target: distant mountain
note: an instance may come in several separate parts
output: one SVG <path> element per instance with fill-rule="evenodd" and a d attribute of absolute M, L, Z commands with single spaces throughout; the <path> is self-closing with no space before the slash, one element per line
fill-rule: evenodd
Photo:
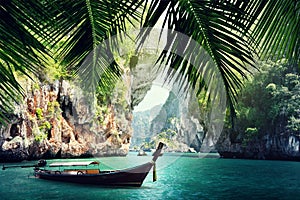
<path fill-rule="evenodd" d="M 149 142 L 154 133 L 151 133 L 150 131 L 150 127 L 152 123 L 152 120 L 159 114 L 161 109 L 163 106 L 163 104 L 159 104 L 161 105 L 157 105 L 148 110 L 143 111 L 133 112 L 133 122 L 132 120 L 133 136 L 131 142 L 131 146 L 139 146 L 145 141 Z"/>
<path fill-rule="evenodd" d="M 156 106 L 149 110 L 142 112 L 134 112 L 134 117 L 132 123 L 133 132 L 133 136 L 131 139 L 131 146 L 141 146 L 144 142 L 153 144 L 154 140 L 164 140 L 167 144 L 169 151 L 175 151 L 186 152 L 190 147 L 196 149 L 194 150 L 199 151 L 202 143 L 203 133 L 204 135 L 203 129 L 198 120 L 195 116 L 199 115 L 198 110 L 193 108 L 199 103 L 196 101 L 191 99 L 190 97 L 185 99 L 178 99 L 176 95 L 171 91 L 166 101 L 163 105 Z"/>

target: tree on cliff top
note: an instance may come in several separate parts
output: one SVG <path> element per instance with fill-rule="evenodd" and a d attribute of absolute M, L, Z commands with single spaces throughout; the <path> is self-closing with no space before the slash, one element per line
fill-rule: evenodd
<path fill-rule="evenodd" d="M 71 70 L 76 72 L 86 57 L 96 46 L 109 37 L 126 30 L 126 21 L 139 20 L 144 27 L 153 26 L 163 17 L 163 27 L 180 32 L 192 38 L 205 48 L 220 72 L 225 86 L 230 105 L 232 111 L 238 88 L 242 88 L 242 81 L 254 67 L 254 57 L 278 59 L 284 57 L 298 63 L 299 68 L 300 40 L 300 0 L 269 1 L 243 0 L 231 1 L 217 0 L 153 0 L 149 1 L 141 0 L 78 0 L 74 1 L 58 0 L 34 0 L 30 1 L 16 0 L 1 0 L 0 5 L 0 91 L 0 120 L 5 117 L 5 112 L 12 107 L 11 99 L 15 99 L 16 94 L 22 93 L 22 88 L 15 79 L 14 71 L 27 75 L 34 74 L 43 66 L 44 55 L 50 56 Z M 85 74 L 90 73 L 100 79 L 100 84 L 107 85 L 112 78 L 121 75 L 118 66 L 113 62 L 108 69 L 105 63 L 96 62 L 96 53 L 92 57 L 94 66 L 85 69 Z M 201 80 L 201 74 L 191 66 L 186 64 L 185 59 L 162 51 L 162 58 L 169 60 L 172 67 L 185 75 L 186 79 L 194 85 Z M 99 69 L 103 70 L 109 75 L 102 79 Z M 64 41 L 58 50 L 52 51 L 63 38 Z"/>
<path fill-rule="evenodd" d="M 234 141 L 238 141 L 241 137 L 246 146 L 248 141 L 250 141 L 257 137 L 262 138 L 266 135 L 285 135 L 283 134 L 299 136 L 300 126 L 300 111 L 299 107 L 300 101 L 300 79 L 299 72 L 296 67 L 284 61 L 273 63 L 262 63 L 260 68 L 261 72 L 254 75 L 252 79 L 246 82 L 244 88 L 239 96 L 238 103 L 236 107 L 237 116 L 236 121 L 236 125 L 233 132 L 231 132 L 231 137 Z"/>

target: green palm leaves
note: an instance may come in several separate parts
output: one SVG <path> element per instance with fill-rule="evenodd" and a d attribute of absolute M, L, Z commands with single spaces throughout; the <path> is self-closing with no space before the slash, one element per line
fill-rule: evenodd
<path fill-rule="evenodd" d="M 258 17 L 257 23 L 253 29 L 252 35 L 255 39 L 256 44 L 260 54 L 264 59 L 269 57 L 275 60 L 282 58 L 286 58 L 298 63 L 299 69 L 300 67 L 300 12 L 300 0 L 286 0 L 284 1 L 264 1 L 264 5 L 261 13 Z"/>
<path fill-rule="evenodd" d="M 251 16 L 246 12 L 247 4 L 242 1 L 234 2 L 224 1 L 201 1 L 197 0 L 177 1 L 168 0 L 170 1 L 152 1 L 149 11 L 145 21 L 145 25 L 154 25 L 157 21 L 161 12 L 166 10 L 166 15 L 164 23 L 167 28 L 175 30 L 189 36 L 204 47 L 211 57 L 221 74 L 231 105 L 237 93 L 237 88 L 240 88 L 242 84 L 242 77 L 246 77 L 246 72 L 249 71 L 249 66 L 253 66 L 253 49 L 247 45 L 251 37 L 247 31 L 249 21 L 254 21 Z M 196 71 L 191 68 L 195 67 L 187 64 L 181 67 L 189 69 L 181 69 L 187 72 L 190 80 L 195 85 L 201 77 Z M 183 60 L 175 55 L 171 55 L 171 66 L 177 68 L 182 64 Z M 248 22 L 243 24 L 243 21 Z M 186 48 L 191 48 L 187 46 Z"/>
<path fill-rule="evenodd" d="M 142 1 L 138 1 L 110 0 L 81 0 L 75 1 L 55 0 L 50 2 L 46 5 L 51 8 L 50 12 L 53 19 L 50 25 L 51 30 L 49 35 L 54 39 L 54 43 L 63 41 L 60 45 L 56 58 L 71 71 L 75 71 L 82 81 L 85 88 L 94 92 L 99 84 L 103 87 L 111 84 L 111 80 L 120 75 L 118 66 L 115 62 L 111 61 L 112 56 L 111 49 L 108 47 L 112 44 L 107 43 L 107 47 L 101 44 L 110 36 L 113 36 L 126 30 L 125 22 L 142 18 L 138 8 L 142 5 Z"/>
<path fill-rule="evenodd" d="M 154 26 L 162 18 L 164 27 L 184 34 L 190 37 L 202 46 L 212 58 L 213 63 L 221 74 L 230 104 L 233 110 L 234 100 L 238 90 L 242 87 L 242 81 L 255 67 L 255 58 L 268 58 L 279 59 L 284 57 L 299 63 L 300 7 L 299 0 L 266 1 L 244 0 L 231 1 L 221 0 L 153 0 L 148 2 L 143 0 L 78 0 L 74 1 L 56 0 L 31 1 L 11 0 L 1 0 L 0 5 L 0 86 L 1 94 L 0 107 L 1 111 L 0 118 L 4 117 L 6 111 L 12 105 L 10 100 L 23 90 L 14 78 L 14 72 L 19 71 L 24 74 L 34 73 L 42 66 L 43 55 L 50 56 L 73 72 L 77 72 L 80 76 L 93 77 L 104 86 L 110 84 L 109 80 L 120 75 L 118 66 L 113 62 L 105 61 L 105 57 L 101 60 L 98 55 L 99 50 L 105 52 L 109 58 L 111 52 L 109 43 L 106 50 L 95 48 L 109 37 L 127 30 L 125 23 L 133 20 L 140 20 L 144 26 Z M 187 58 L 163 52 L 159 61 L 167 62 L 175 69 L 184 74 L 186 79 L 193 85 L 203 81 L 201 72 L 196 70 L 189 63 Z M 174 39 L 170 38 L 167 44 L 175 48 L 182 44 L 171 43 Z M 181 48 L 187 49 L 187 56 L 194 50 L 187 46 Z M 89 87 L 95 88 L 99 82 L 92 82 Z M 84 60 L 89 56 L 90 62 L 85 66 Z M 211 83 L 202 83 L 207 88 Z"/>
<path fill-rule="evenodd" d="M 300 32 L 299 1 L 295 0 L 277 1 L 253 1 L 249 0 L 229 1 L 193 0 L 166 0 L 162 1 L 158 0 L 152 0 L 145 21 L 144 26 L 154 26 L 158 21 L 161 16 L 161 13 L 165 13 L 163 25 L 169 29 L 173 29 L 189 36 L 203 46 L 209 54 L 220 72 L 225 86 L 229 103 L 232 112 L 234 110 L 233 105 L 238 91 L 242 86 L 243 78 L 247 78 L 247 73 L 251 73 L 255 67 L 255 60 L 258 58 L 274 58 L 279 59 L 283 57 L 299 62 L 299 53 L 300 45 L 299 38 Z M 182 59 L 175 55 L 164 52 L 161 58 L 168 61 L 172 67 L 186 73 L 187 78 L 194 85 L 201 80 L 202 75 L 190 65 L 188 63 L 182 64 L 186 58 Z M 178 48 L 178 43 L 168 42 Z M 185 48 L 189 48 L 188 44 Z"/>
<path fill-rule="evenodd" d="M 22 89 L 19 84 L 15 79 L 14 72 L 19 72 L 23 74 L 35 73 L 40 67 L 44 67 L 41 64 L 41 59 L 37 55 L 38 52 L 46 53 L 46 48 L 37 38 L 44 38 L 46 41 L 46 37 L 40 27 L 43 23 L 44 15 L 41 11 L 44 6 L 36 1 L 33 5 L 31 2 L 23 1 L 16 1 L 4 0 L 0 2 L 0 47 L 0 121 L 5 117 L 6 113 L 12 106 L 18 94 L 22 94 Z M 41 20 L 34 20 L 37 18 Z"/>

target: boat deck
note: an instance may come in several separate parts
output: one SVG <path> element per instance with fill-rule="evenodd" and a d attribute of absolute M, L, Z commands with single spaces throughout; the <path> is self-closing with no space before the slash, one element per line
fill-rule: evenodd
<path fill-rule="evenodd" d="M 74 175 L 91 174 L 102 174 L 115 172 L 118 170 L 113 170 L 107 171 L 109 170 L 103 171 L 98 170 L 100 169 L 66 169 L 62 170 L 40 170 L 44 172 L 44 173 L 51 174 L 59 174 L 70 175 Z"/>

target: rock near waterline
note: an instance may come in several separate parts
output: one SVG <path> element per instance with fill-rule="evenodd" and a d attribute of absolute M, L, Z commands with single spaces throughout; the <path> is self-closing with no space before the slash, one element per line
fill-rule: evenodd
<path fill-rule="evenodd" d="M 96 114 L 95 106 L 92 106 L 90 99 L 84 96 L 82 91 L 77 87 L 71 83 L 66 81 L 61 81 L 51 85 L 35 86 L 28 87 L 23 103 L 16 105 L 15 114 L 11 116 L 7 126 L 1 126 L 0 133 L 0 162 L 6 162 L 28 160 L 47 158 L 69 158 L 80 157 L 103 156 L 110 156 L 114 155 L 123 156 L 127 154 L 129 149 L 129 141 L 131 136 L 130 117 L 130 111 L 117 103 L 105 105 L 106 107 L 105 111 Z M 125 123 L 115 119 L 126 119 Z M 114 98 L 125 98 L 123 97 L 111 97 Z"/>

